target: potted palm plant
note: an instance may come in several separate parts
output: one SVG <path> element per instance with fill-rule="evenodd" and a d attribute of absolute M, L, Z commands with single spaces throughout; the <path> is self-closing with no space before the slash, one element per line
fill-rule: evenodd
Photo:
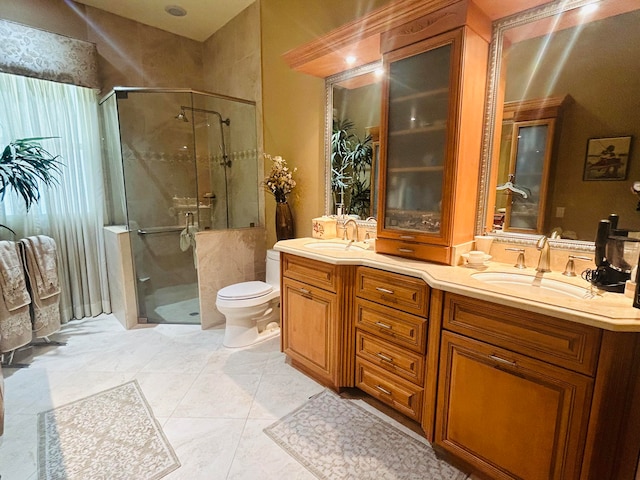
<path fill-rule="evenodd" d="M 350 120 L 346 119 L 340 120 L 334 119 L 331 141 L 332 150 L 331 155 L 332 174 L 331 179 L 334 198 L 334 204 L 342 203 L 347 214 L 356 214 L 365 219 L 369 215 L 371 198 L 371 180 L 367 174 L 371 169 L 373 152 L 371 135 L 366 135 L 362 141 L 354 131 L 356 125 Z"/>
<path fill-rule="evenodd" d="M 40 185 L 51 186 L 58 183 L 57 175 L 61 173 L 59 155 L 53 155 L 43 148 L 39 142 L 53 137 L 35 137 L 14 140 L 5 147 L 0 158 L 0 201 L 4 199 L 5 192 L 10 188 L 24 200 L 27 211 L 40 200 Z M 0 225 L 8 230 L 13 231 L 4 225 Z"/>

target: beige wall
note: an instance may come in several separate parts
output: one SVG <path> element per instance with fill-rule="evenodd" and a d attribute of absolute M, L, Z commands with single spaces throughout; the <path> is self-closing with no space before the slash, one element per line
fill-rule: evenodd
<path fill-rule="evenodd" d="M 96 43 L 99 59 L 99 73 L 102 85 L 102 93 L 107 93 L 114 86 L 178 87 L 183 88 L 204 89 L 203 76 L 202 43 L 126 19 L 95 8 L 61 0 L 1 0 L 0 5 L 0 18 L 13 21 L 56 33 Z"/>
<path fill-rule="evenodd" d="M 324 171 L 325 167 L 323 139 L 324 131 L 324 80 L 290 70 L 282 58 L 282 54 L 389 2 L 378 0 L 366 2 L 346 2 L 342 0 L 307 0 L 303 2 L 293 2 L 289 0 L 261 0 L 263 90 L 264 152 L 284 157 L 291 166 L 298 168 L 295 178 L 298 184 L 290 197 L 298 237 L 311 235 L 311 219 L 324 213 Z M 276 242 L 274 224 L 275 202 L 271 196 L 266 197 L 267 247 Z"/>
<path fill-rule="evenodd" d="M 289 70 L 282 58 L 283 53 L 385 4 L 388 0 L 374 0 L 367 2 L 345 2 L 341 0 L 308 0 L 304 2 L 292 2 L 288 0 L 261 0 L 241 14 L 239 21 L 247 28 L 244 32 L 225 27 L 220 33 L 222 40 L 213 37 L 202 44 L 88 7 L 76 4 L 77 13 L 68 7 L 63 0 L 1 0 L 0 17 L 78 38 L 96 42 L 101 60 L 100 69 L 106 91 L 116 84 L 131 86 L 166 86 L 202 89 L 246 97 L 247 90 L 232 90 L 244 85 L 262 98 L 262 113 L 263 129 L 258 122 L 258 131 L 264 134 L 264 151 L 287 159 L 291 166 L 299 168 L 296 174 L 298 185 L 290 199 L 296 221 L 297 236 L 310 235 L 310 219 L 324 212 L 324 160 L 323 147 L 324 111 L 324 80 Z M 267 195 L 265 223 L 268 230 L 267 247 L 275 244 L 274 213 L 274 199 Z M 261 43 L 262 83 L 256 68 L 256 56 L 244 49 L 255 48 L 255 43 L 248 44 L 233 40 L 242 37 Z M 83 15 L 96 23 L 95 29 L 87 28 Z M 253 16 L 258 6 L 260 15 L 259 22 Z M 259 35 L 252 29 L 260 29 Z M 232 47 L 232 53 L 224 47 Z"/>

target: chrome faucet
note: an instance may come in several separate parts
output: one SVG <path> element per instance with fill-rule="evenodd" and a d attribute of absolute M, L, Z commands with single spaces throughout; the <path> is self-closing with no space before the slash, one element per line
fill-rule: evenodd
<path fill-rule="evenodd" d="M 546 272 L 550 272 L 550 249 L 547 237 L 543 235 L 538 240 L 536 243 L 536 248 L 540 251 L 540 255 L 538 265 L 536 271 L 543 273 Z"/>
<path fill-rule="evenodd" d="M 345 221 L 343 226 L 344 226 L 343 240 L 348 240 L 348 227 L 352 222 L 355 228 L 354 233 L 355 231 L 354 239 L 357 240 L 357 227 L 358 229 L 357 223 L 353 218 L 349 218 L 349 219 Z"/>

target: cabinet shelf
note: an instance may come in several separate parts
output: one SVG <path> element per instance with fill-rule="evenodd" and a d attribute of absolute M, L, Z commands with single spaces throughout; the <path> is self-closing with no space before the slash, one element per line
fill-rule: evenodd
<path fill-rule="evenodd" d="M 447 126 L 446 122 L 442 122 L 435 125 L 431 125 L 424 127 L 415 128 L 393 131 L 389 132 L 389 136 L 395 136 L 410 135 L 421 134 L 431 132 L 444 131 Z"/>
<path fill-rule="evenodd" d="M 442 96 L 447 95 L 449 91 L 449 87 L 448 86 L 441 88 L 432 90 L 424 91 L 402 96 L 392 99 L 391 98 L 391 103 L 398 103 L 410 101 L 417 99 L 427 98 L 437 96 Z"/>
<path fill-rule="evenodd" d="M 432 172 L 440 172 L 444 170 L 443 164 L 438 166 L 426 166 L 404 167 L 392 167 L 388 168 L 388 173 L 409 173 Z"/>

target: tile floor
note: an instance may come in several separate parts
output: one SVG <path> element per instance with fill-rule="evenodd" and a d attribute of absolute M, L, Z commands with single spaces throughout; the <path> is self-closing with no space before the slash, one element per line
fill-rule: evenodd
<path fill-rule="evenodd" d="M 183 466 L 162 480 L 273 479 L 314 479 L 312 475 L 263 433 L 263 429 L 302 404 L 311 396 L 321 391 L 322 386 L 290 366 L 279 351 L 279 337 L 250 348 L 238 350 L 222 347 L 223 328 L 201 330 L 199 325 L 149 325 L 126 331 L 112 315 L 70 322 L 51 339 L 66 341 L 66 346 L 38 347 L 25 362 L 31 365 L 25 369 L 5 369 L 5 433 L 0 439 L 0 476 L 2 480 L 37 480 L 37 414 L 131 380 L 136 379 Z M 409 433 L 415 435 L 401 425 L 395 424 Z"/>

